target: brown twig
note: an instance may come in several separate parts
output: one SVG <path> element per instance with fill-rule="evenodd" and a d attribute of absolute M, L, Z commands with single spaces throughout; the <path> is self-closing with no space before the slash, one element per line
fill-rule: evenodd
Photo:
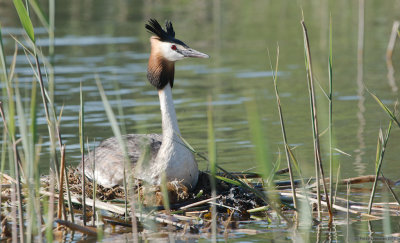
<path fill-rule="evenodd" d="M 96 231 L 91 228 L 83 226 L 67 221 L 59 219 L 56 219 L 55 222 L 56 222 L 60 225 L 63 225 L 69 228 L 74 231 L 78 231 L 84 234 L 97 237 L 97 231 Z"/>
<path fill-rule="evenodd" d="M 65 146 L 64 144 L 61 148 L 61 163 L 60 167 L 59 192 L 58 209 L 57 213 L 57 217 L 61 219 L 62 217 L 62 207 L 64 203 L 64 190 L 63 192 L 64 178 L 65 160 Z M 64 220 L 66 217 L 66 215 L 64 215 Z"/>

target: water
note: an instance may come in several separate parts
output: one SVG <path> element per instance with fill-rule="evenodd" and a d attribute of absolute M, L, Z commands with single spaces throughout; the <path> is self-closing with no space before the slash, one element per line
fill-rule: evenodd
<path fill-rule="evenodd" d="M 302 8 L 309 33 L 315 79 L 322 88 L 316 87 L 321 132 L 327 128 L 328 108 L 326 99 L 322 90 L 328 91 L 328 78 L 327 69 L 329 14 L 333 22 L 334 131 L 337 148 L 352 156 L 335 153 L 341 164 L 343 178 L 374 174 L 377 136 L 379 128 L 386 129 L 389 119 L 379 106 L 357 81 L 357 55 L 358 1 L 222 1 L 64 1 L 56 2 L 55 75 L 55 102 L 58 112 L 63 107 L 61 126 L 62 137 L 67 147 L 67 162 L 71 165 L 79 164 L 80 157 L 78 134 L 79 86 L 82 81 L 85 103 L 85 134 L 92 145 L 113 135 L 95 83 L 95 75 L 99 75 L 115 113 L 119 103 L 123 109 L 123 116 L 117 116 L 129 133 L 161 133 L 161 122 L 157 93 L 147 82 L 146 71 L 149 52 L 149 35 L 143 27 L 148 18 L 171 19 L 178 37 L 195 49 L 209 54 L 212 58 L 179 61 L 176 66 L 175 84 L 173 92 L 180 127 L 183 137 L 198 151 L 207 152 L 207 112 L 208 98 L 212 100 L 219 164 L 233 171 L 246 170 L 256 166 L 246 111 L 246 103 L 255 101 L 265 130 L 273 162 L 283 150 L 280 127 L 272 81 L 269 54 L 274 66 L 277 42 L 280 50 L 278 83 L 289 144 L 296 146 L 295 153 L 305 176 L 313 176 L 314 168 L 308 92 L 304 64 L 303 38 L 300 22 Z M 399 18 L 400 0 L 383 2 L 365 1 L 365 30 L 363 64 L 363 82 L 370 91 L 376 94 L 391 108 L 394 101 L 399 98 L 397 72 L 394 85 L 388 81 L 385 54 L 393 21 Z M 8 33 L 22 39 L 20 25 L 11 1 L 1 1 L 0 16 L 8 63 L 12 58 L 14 44 Z M 399 127 L 393 127 L 384 161 L 383 172 L 389 178 L 397 181 L 399 168 L 398 157 L 400 137 Z M 32 80 L 32 72 L 20 47 L 16 71 L 21 88 L 29 88 Z M 45 172 L 48 168 L 47 129 L 41 104 L 39 104 L 39 132 L 44 142 L 40 166 Z M 46 29 L 38 27 L 35 31 L 39 44 L 46 54 L 49 45 Z M 395 70 L 400 68 L 400 48 L 398 44 L 392 57 Z M 327 132 L 322 138 L 323 158 L 327 167 Z M 199 166 L 204 169 L 208 165 L 199 159 Z M 40 26 L 40 22 L 34 17 L 34 26 Z"/>

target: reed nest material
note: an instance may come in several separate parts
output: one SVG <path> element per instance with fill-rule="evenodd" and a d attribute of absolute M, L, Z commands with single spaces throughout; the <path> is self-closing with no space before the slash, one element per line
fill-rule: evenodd
<path fill-rule="evenodd" d="M 217 204 L 226 206 L 232 208 L 243 215 L 247 215 L 246 210 L 266 205 L 263 201 L 253 193 L 247 191 L 243 188 L 229 184 L 221 180 L 217 180 L 217 195 L 221 195 L 216 201 Z M 198 184 L 194 190 L 190 191 L 182 184 L 178 182 L 171 182 L 167 183 L 168 196 L 170 207 L 174 209 L 200 201 L 211 197 L 211 188 L 209 175 L 202 171 L 199 175 Z M 161 207 L 164 205 L 162 192 L 159 186 L 144 185 L 141 181 L 135 181 L 134 186 L 135 194 L 140 196 L 141 202 L 145 206 L 157 206 Z M 125 192 L 122 186 L 116 186 L 111 188 L 107 188 L 100 185 L 96 185 L 96 198 L 103 201 L 113 201 L 111 200 L 122 201 L 125 199 Z M 70 166 L 67 170 L 70 193 L 77 195 L 82 195 L 82 178 L 80 172 Z M 93 197 L 93 181 L 86 181 L 85 186 L 85 195 L 89 198 Z M 41 181 L 45 183 L 45 187 L 49 187 L 49 181 L 48 177 L 44 177 Z M 261 178 L 257 179 L 261 183 Z"/>

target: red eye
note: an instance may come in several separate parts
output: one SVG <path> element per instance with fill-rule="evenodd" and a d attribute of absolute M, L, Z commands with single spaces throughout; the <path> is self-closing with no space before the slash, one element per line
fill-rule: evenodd
<path fill-rule="evenodd" d="M 171 48 L 172 50 L 176 50 L 178 48 L 174 45 L 172 45 Z"/>

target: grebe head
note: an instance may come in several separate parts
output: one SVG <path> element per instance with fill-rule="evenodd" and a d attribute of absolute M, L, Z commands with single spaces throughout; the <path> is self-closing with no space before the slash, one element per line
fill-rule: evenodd
<path fill-rule="evenodd" d="M 151 84 L 158 89 L 163 89 L 168 83 L 173 87 L 174 73 L 174 63 L 187 57 L 202 58 L 209 58 L 209 56 L 191 48 L 182 41 L 175 38 L 175 33 L 171 22 L 166 20 L 165 31 L 161 26 L 156 19 L 150 19 L 148 23 L 144 27 L 153 35 L 150 39 L 151 45 L 151 52 L 149 60 L 148 72 L 147 76 Z"/>

